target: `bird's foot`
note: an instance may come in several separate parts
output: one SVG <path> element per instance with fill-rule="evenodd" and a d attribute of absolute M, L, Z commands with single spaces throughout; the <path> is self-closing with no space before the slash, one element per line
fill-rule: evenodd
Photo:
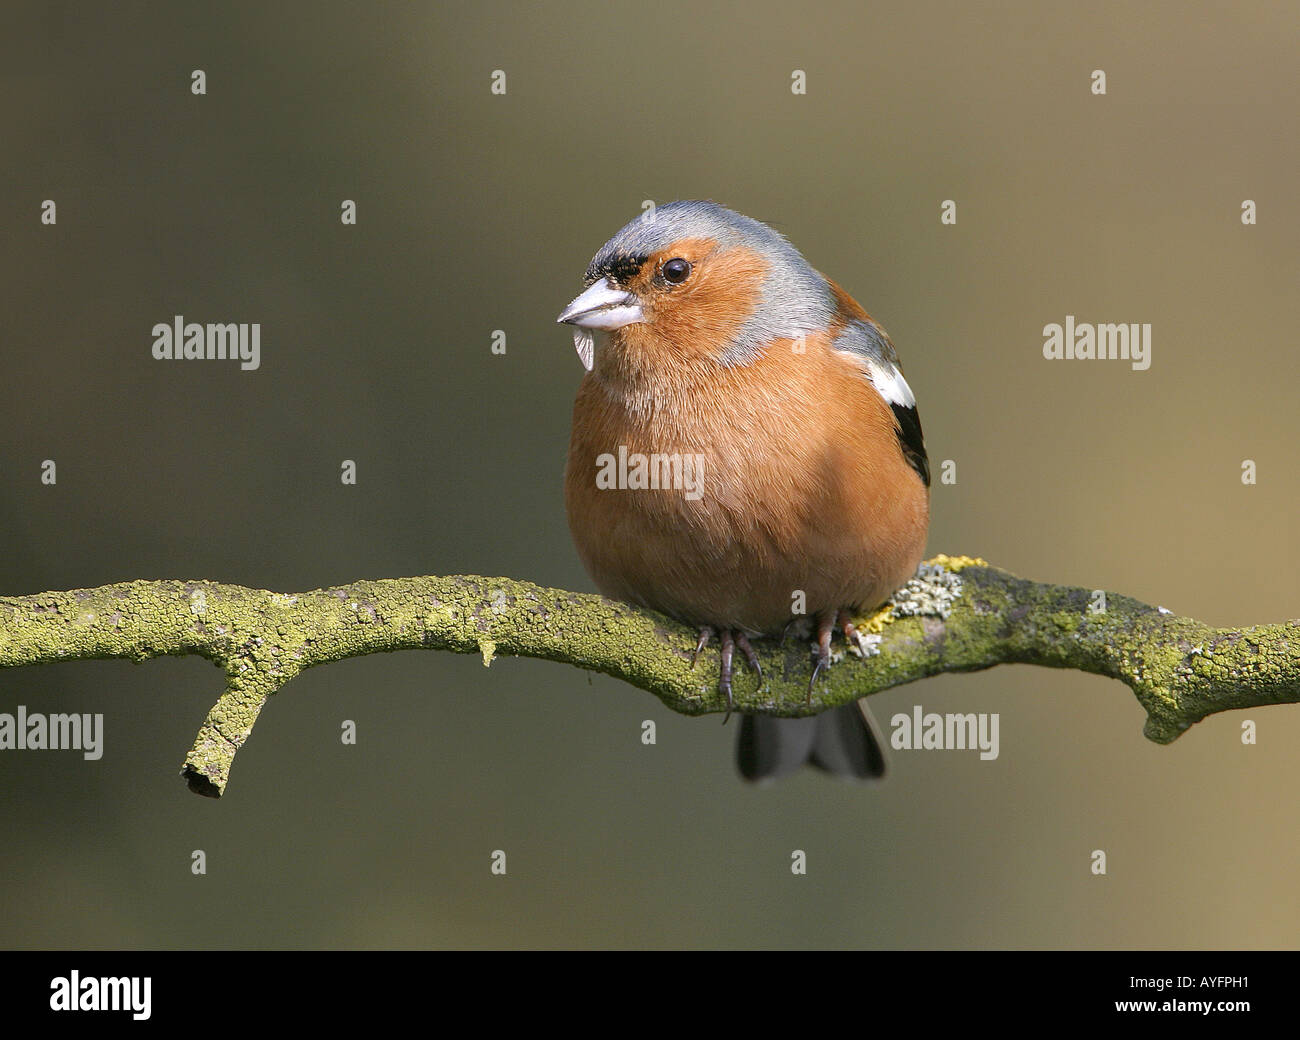
<path fill-rule="evenodd" d="M 738 647 L 750 668 L 756 673 L 759 683 L 762 684 L 762 667 L 757 655 L 744 633 L 723 628 L 716 630 L 720 640 L 720 674 L 718 688 L 726 700 L 727 712 L 722 723 L 726 725 L 734 708 L 732 689 L 733 661 L 734 650 Z M 710 626 L 700 628 L 698 643 L 692 656 L 691 667 L 694 668 L 698 655 L 708 643 L 715 629 Z"/>
<path fill-rule="evenodd" d="M 879 653 L 879 649 L 850 621 L 845 613 L 842 611 L 839 619 L 844 636 L 851 649 L 862 659 Z M 873 638 L 878 642 L 880 637 L 875 635 Z"/>
<path fill-rule="evenodd" d="M 822 613 L 817 618 L 817 642 L 812 651 L 813 667 L 807 693 L 807 702 L 810 703 L 813 690 L 818 679 L 832 664 L 831 643 L 834 629 L 839 627 L 847 642 L 860 657 L 870 656 L 872 649 L 867 640 L 852 622 L 849 612 L 841 610 Z"/>

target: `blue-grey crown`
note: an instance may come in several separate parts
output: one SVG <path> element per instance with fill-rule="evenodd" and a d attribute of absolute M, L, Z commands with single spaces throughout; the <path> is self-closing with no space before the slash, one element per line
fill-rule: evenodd
<path fill-rule="evenodd" d="M 743 245 L 760 254 L 770 265 L 759 306 L 743 326 L 731 347 L 720 360 L 725 364 L 745 364 L 757 358 L 774 339 L 793 339 L 828 328 L 835 309 L 835 301 L 826 281 L 782 234 L 758 221 L 708 201 L 676 201 L 657 207 L 651 216 L 632 219 L 597 252 L 587 270 L 588 283 L 605 276 L 620 280 L 638 270 L 647 257 L 684 238 L 712 238 L 725 249 Z"/>

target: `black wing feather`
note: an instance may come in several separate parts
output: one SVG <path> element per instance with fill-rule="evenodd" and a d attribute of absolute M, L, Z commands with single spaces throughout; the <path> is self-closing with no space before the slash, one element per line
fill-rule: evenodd
<path fill-rule="evenodd" d="M 886 371 L 892 370 L 902 374 L 896 350 L 884 330 L 869 320 L 853 320 L 836 338 L 833 345 L 836 349 L 864 358 L 870 365 Z M 931 482 L 929 464 L 919 415 L 915 406 L 888 402 L 898 425 L 897 434 L 900 448 L 905 458 L 928 488 Z"/>
<path fill-rule="evenodd" d="M 929 487 L 931 482 L 930 469 L 919 414 L 917 408 L 891 403 L 891 408 L 898 425 L 897 437 L 904 456 L 913 469 L 920 475 L 925 485 Z"/>

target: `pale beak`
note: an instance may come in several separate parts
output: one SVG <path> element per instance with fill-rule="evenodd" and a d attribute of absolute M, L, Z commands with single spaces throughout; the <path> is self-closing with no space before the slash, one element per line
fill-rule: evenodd
<path fill-rule="evenodd" d="M 609 331 L 644 321 L 640 303 L 635 295 L 620 288 L 609 278 L 592 285 L 570 303 L 558 317 L 556 322 L 569 324 L 585 328 Z"/>
<path fill-rule="evenodd" d="M 642 309 L 636 296 L 619 288 L 610 278 L 592 285 L 569 304 L 557 318 L 557 322 L 574 325 L 574 344 L 581 361 L 587 371 L 591 371 L 594 363 L 595 336 L 593 330 L 609 331 L 644 321 Z"/>

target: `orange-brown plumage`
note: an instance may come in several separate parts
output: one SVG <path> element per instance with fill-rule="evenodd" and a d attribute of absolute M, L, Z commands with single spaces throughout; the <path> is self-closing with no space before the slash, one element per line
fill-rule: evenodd
<path fill-rule="evenodd" d="M 914 573 L 924 550 L 928 521 L 928 480 L 914 407 L 887 338 L 848 293 L 813 270 L 771 229 L 717 206 L 673 212 L 676 225 L 647 232 L 630 225 L 598 254 L 587 274 L 592 286 L 562 317 L 576 325 L 608 331 L 591 350 L 592 365 L 577 391 L 565 483 L 569 524 L 581 559 L 602 593 L 654 609 L 724 636 L 723 678 L 729 695 L 730 636 L 779 635 L 800 610 L 820 620 L 824 645 L 840 611 L 875 608 Z M 597 476 L 621 450 L 628 456 L 676 455 L 702 460 L 693 487 L 608 487 Z"/>
<path fill-rule="evenodd" d="M 647 351 L 646 344 L 616 342 L 617 332 L 591 373 L 586 374 L 575 402 L 565 488 L 570 527 L 585 566 L 604 594 L 638 603 L 695 624 L 741 629 L 750 634 L 779 634 L 791 620 L 793 597 L 797 590 L 806 594 L 807 611 L 877 607 L 917 569 L 925 544 L 929 508 L 926 488 L 897 448 L 893 415 L 853 361 L 834 354 L 825 335 L 807 337 L 803 353 L 787 340 L 773 344 L 773 349 L 751 366 L 709 371 L 688 363 L 659 359 L 653 407 L 627 407 L 625 393 L 641 395 L 620 378 L 611 385 L 602 369 L 606 364 L 618 371 L 625 363 L 610 357 L 623 351 Z M 596 457 L 626 445 L 627 452 L 703 455 L 702 496 L 694 501 L 675 490 L 605 490 L 596 488 Z M 641 339 L 634 326 L 620 330 L 627 341 Z"/>

